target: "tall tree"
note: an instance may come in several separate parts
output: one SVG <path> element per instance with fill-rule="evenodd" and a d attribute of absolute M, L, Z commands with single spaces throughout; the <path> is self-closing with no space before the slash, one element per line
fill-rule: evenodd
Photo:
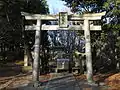
<path fill-rule="evenodd" d="M 13 48 L 16 48 L 17 52 L 20 50 L 20 44 L 22 44 L 21 41 L 22 40 L 21 37 L 22 33 L 21 26 L 21 19 L 20 8 L 18 3 L 14 3 L 16 2 L 13 0 L 14 1 L 4 0 L 0 0 L 0 7 L 1 13 L 0 11 L 0 16 L 1 22 L 0 20 L 0 25 L 1 33 L 0 31 L 1 40 L 0 40 L 2 45 L 3 43 L 5 47 L 6 44 L 7 48 L 8 48 L 8 47 L 13 50 L 16 50 Z M 19 49 L 19 50 L 17 49 L 18 47 Z M 6 53 L 5 54 L 6 56 Z"/>
<path fill-rule="evenodd" d="M 101 9 L 105 0 L 63 0 L 61 1 L 65 1 L 67 6 L 71 8 L 72 11 L 76 13 L 76 12 L 79 13 L 86 13 L 95 12 L 99 12 L 103 10 Z"/>
<path fill-rule="evenodd" d="M 34 36 L 34 32 L 32 32 L 25 34 L 25 36 L 23 39 L 22 35 L 24 31 L 22 31 L 23 24 L 24 20 L 23 22 L 21 16 L 21 11 L 32 13 L 35 13 L 48 14 L 49 12 L 48 6 L 46 0 L 33 0 L 35 1 L 31 0 L 0 0 L 0 11 L 1 9 L 0 16 L 0 30 L 1 28 L 0 37 L 1 37 L 0 40 L 1 43 L 5 43 L 9 45 L 12 45 L 12 47 L 16 46 L 17 47 L 21 45 L 22 45 L 23 48 L 23 41 L 25 41 L 28 48 L 27 51 L 29 51 L 28 55 L 31 62 L 32 58 L 31 60 L 30 50 L 32 46 L 34 43 L 34 37 L 31 37 L 31 35 Z M 44 33 L 44 35 L 47 35 L 45 33 Z M 45 36 L 43 36 L 45 37 L 47 36 Z M 29 38 L 26 38 L 27 37 Z"/>
<path fill-rule="evenodd" d="M 105 22 L 106 20 L 104 27 L 107 27 L 105 29 L 109 30 L 110 33 L 108 35 L 110 36 L 109 39 L 110 37 L 111 47 L 113 50 L 112 50 L 114 54 L 112 54 L 112 57 L 114 55 L 114 59 L 112 60 L 112 64 L 114 65 L 111 65 L 115 67 L 113 68 L 117 67 L 117 62 L 118 62 L 120 61 L 118 57 L 120 56 L 116 53 L 118 53 L 120 49 L 118 43 L 120 42 L 119 37 L 120 23 L 120 0 L 106 0 L 106 1 L 103 6 L 107 12 L 106 16 L 105 17 Z M 119 63 L 119 67 L 120 67 L 120 63 Z"/>

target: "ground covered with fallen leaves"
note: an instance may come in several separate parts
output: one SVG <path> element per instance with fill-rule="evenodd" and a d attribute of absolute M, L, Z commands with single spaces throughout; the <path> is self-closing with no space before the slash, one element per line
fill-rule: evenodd
<path fill-rule="evenodd" d="M 107 85 L 111 87 L 111 90 L 120 90 L 120 73 L 115 73 L 117 74 L 114 74 L 105 79 L 106 86 Z"/>
<path fill-rule="evenodd" d="M 93 80 L 94 78 L 95 83 L 101 84 L 99 83 L 104 83 L 104 85 L 108 86 L 108 89 L 106 90 L 120 90 L 120 73 L 114 73 L 110 72 L 112 73 L 100 74 L 94 75 Z M 86 79 L 86 75 L 82 74 L 84 75 L 76 75 L 76 78 L 80 80 Z"/>
<path fill-rule="evenodd" d="M 32 81 L 32 76 L 31 74 L 33 73 L 29 72 L 23 72 L 22 68 L 21 70 L 22 66 L 18 64 L 7 64 L 9 65 L 5 67 L 1 66 L 3 67 L 0 67 L 0 90 L 17 90 L 12 88 L 14 88 L 24 85 L 26 85 Z M 110 88 L 106 89 L 109 90 L 120 90 L 120 73 L 116 73 L 110 72 L 112 73 L 100 74 L 101 73 L 94 75 L 94 78 L 93 78 L 96 84 L 97 82 L 98 84 L 102 82 L 103 83 Z M 39 76 L 45 79 L 43 80 L 49 80 L 50 78 L 57 77 L 50 74 L 46 74 L 46 75 Z M 82 74 L 84 75 L 74 75 L 78 81 L 79 80 L 86 79 L 86 75 Z"/>

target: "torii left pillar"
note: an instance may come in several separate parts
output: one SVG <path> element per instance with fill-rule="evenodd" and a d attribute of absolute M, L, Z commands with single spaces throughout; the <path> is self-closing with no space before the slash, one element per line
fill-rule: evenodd
<path fill-rule="evenodd" d="M 40 52 L 41 38 L 41 20 L 37 20 L 37 24 L 35 36 L 35 41 L 34 48 L 35 46 L 34 51 L 34 56 L 33 67 L 32 78 L 34 85 L 34 87 L 37 87 L 39 83 L 39 79 L 40 65 Z"/>
<path fill-rule="evenodd" d="M 92 62 L 92 58 L 91 45 L 90 32 L 90 26 L 89 21 L 90 20 L 86 19 L 84 21 L 84 28 L 85 42 L 85 48 L 86 60 L 87 74 L 87 81 L 90 83 L 94 82 L 93 81 L 93 75 Z"/>

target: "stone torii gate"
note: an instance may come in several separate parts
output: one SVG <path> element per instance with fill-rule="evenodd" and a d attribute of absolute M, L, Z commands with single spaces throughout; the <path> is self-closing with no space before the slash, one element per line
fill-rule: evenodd
<path fill-rule="evenodd" d="M 69 15 L 65 12 L 60 12 L 59 15 L 49 15 L 35 14 L 31 14 L 23 12 L 21 13 L 24 17 L 25 16 L 26 21 L 27 20 L 35 20 L 37 21 L 36 25 L 27 25 L 25 26 L 25 30 L 36 30 L 35 39 L 35 47 L 34 52 L 35 56 L 33 64 L 33 75 L 32 73 L 33 78 L 33 82 L 35 82 L 39 81 L 39 67 L 40 67 L 38 62 L 40 62 L 40 56 L 39 58 L 40 51 L 41 39 L 40 41 L 41 30 L 84 30 L 85 42 L 85 50 L 86 58 L 87 74 L 87 78 L 88 82 L 92 82 L 93 81 L 92 78 L 93 74 L 92 67 L 92 61 L 91 44 L 90 35 L 90 31 L 100 31 L 101 29 L 101 25 L 95 24 L 94 23 L 95 20 L 97 23 L 98 19 L 100 21 L 102 16 L 105 15 L 105 12 L 99 13 L 89 14 L 77 15 L 75 14 Z M 42 20 L 57 21 L 59 21 L 59 25 L 42 25 Z M 70 25 L 71 22 L 75 24 L 73 25 Z M 78 23 L 76 24 L 74 23 Z"/>

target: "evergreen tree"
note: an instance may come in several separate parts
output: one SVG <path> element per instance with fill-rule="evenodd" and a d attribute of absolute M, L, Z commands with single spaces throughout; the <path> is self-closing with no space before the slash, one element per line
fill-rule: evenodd
<path fill-rule="evenodd" d="M 22 20 L 21 12 L 35 13 L 42 14 L 48 14 L 49 12 L 48 6 L 46 0 L 40 0 L 42 1 L 38 0 L 0 0 L 0 28 L 1 29 L 0 36 L 0 43 L 2 44 L 6 44 L 10 46 L 11 48 L 15 46 L 17 48 L 18 46 L 19 50 L 21 46 L 23 49 L 24 42 L 23 44 L 24 39 L 27 44 L 29 49 L 28 48 L 28 52 L 34 43 L 34 31 L 29 33 L 28 31 L 26 34 L 23 32 L 24 27 L 23 23 L 24 24 Z M 24 33 L 27 38 L 24 38 L 23 37 L 23 33 Z M 43 34 L 46 35 L 48 34 Z M 43 36 L 46 37 L 48 36 Z"/>
<path fill-rule="evenodd" d="M 76 12 L 79 13 L 84 13 L 97 12 L 101 12 L 102 11 L 101 7 L 102 9 L 103 3 L 106 1 L 104 0 L 63 0 L 61 1 L 65 1 L 67 6 L 71 8 L 72 11 L 76 13 Z"/>

